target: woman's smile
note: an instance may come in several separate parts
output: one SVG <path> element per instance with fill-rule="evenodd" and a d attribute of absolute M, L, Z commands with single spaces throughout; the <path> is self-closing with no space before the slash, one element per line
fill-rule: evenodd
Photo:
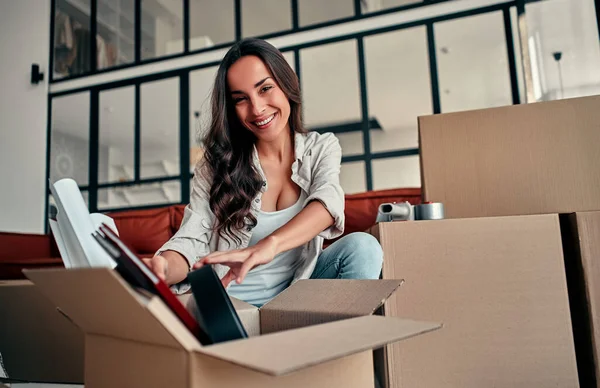
<path fill-rule="evenodd" d="M 253 125 L 259 129 L 265 129 L 271 126 L 271 125 L 274 121 L 276 116 L 276 113 L 273 114 L 264 118 L 259 118 L 259 120 L 254 120 Z"/>

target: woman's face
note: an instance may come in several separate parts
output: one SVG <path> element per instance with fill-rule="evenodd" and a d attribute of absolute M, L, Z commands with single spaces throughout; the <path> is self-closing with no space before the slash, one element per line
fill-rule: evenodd
<path fill-rule="evenodd" d="M 243 56 L 230 67 L 227 74 L 227 81 L 238 119 L 248 129 L 260 140 L 269 142 L 289 133 L 289 124 L 290 106 L 288 98 L 281 89 L 266 66 L 261 59 L 255 56 Z"/>

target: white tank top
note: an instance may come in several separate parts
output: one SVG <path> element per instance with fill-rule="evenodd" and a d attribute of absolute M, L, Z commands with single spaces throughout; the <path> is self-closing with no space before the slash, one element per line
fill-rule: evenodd
<path fill-rule="evenodd" d="M 234 281 L 228 286 L 227 291 L 231 296 L 255 305 L 263 305 L 289 286 L 296 270 L 301 264 L 300 259 L 304 244 L 296 248 L 280 253 L 269 263 L 255 267 L 246 276 L 242 284 L 238 284 Z M 257 217 L 257 224 L 253 230 L 249 245 L 252 246 L 284 225 L 297 215 L 301 211 L 306 196 L 302 190 L 298 201 L 290 207 L 277 211 L 271 212 L 259 211 Z"/>

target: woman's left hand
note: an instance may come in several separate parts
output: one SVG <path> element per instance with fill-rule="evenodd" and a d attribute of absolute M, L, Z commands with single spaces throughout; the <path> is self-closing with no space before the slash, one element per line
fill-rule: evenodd
<path fill-rule="evenodd" d="M 193 270 L 208 264 L 222 264 L 231 268 L 221 280 L 225 288 L 235 279 L 238 284 L 242 283 L 245 277 L 250 270 L 257 266 L 271 262 L 277 253 L 277 244 L 274 238 L 267 237 L 259 242 L 255 245 L 247 248 L 228 251 L 220 251 L 214 252 L 206 256 L 193 265 Z"/>

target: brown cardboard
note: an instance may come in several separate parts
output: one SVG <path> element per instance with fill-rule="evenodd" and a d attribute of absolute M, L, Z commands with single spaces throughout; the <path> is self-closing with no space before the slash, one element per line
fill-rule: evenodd
<path fill-rule="evenodd" d="M 420 117 L 419 128 L 422 181 L 425 201 L 444 202 L 446 218 L 457 218 L 573 212 L 600 210 L 600 96 L 580 98 Z"/>
<path fill-rule="evenodd" d="M 333 387 L 354 388 L 373 387 L 372 351 L 365 351 L 342 358 L 316 365 L 310 368 L 297 371 L 293 373 L 281 376 L 272 376 L 246 369 L 234 368 L 222 361 L 206 357 L 200 356 L 194 360 L 193 379 L 200 382 L 199 387 L 222 387 L 222 381 L 232 381 L 231 387 L 258 388 L 269 387 L 302 388 L 329 388 Z"/>
<path fill-rule="evenodd" d="M 358 352 L 379 347 L 389 342 L 407 338 L 436 329 L 440 325 L 432 324 L 428 326 L 423 323 L 404 319 L 400 320 L 393 320 L 379 316 L 364 316 L 351 319 L 347 319 L 259 336 L 243 341 L 233 341 L 210 347 L 204 349 L 204 353 L 269 374 L 278 375 L 289 373 L 297 370 L 301 367 L 314 365 Z"/>
<path fill-rule="evenodd" d="M 399 287 L 402 282 L 398 280 L 338 280 L 334 281 L 313 279 L 296 282 L 294 286 L 287 289 L 260 309 L 261 323 L 261 330 L 263 334 L 343 319 L 362 316 L 371 315 Z"/>
<path fill-rule="evenodd" d="M 570 276 L 569 281 L 573 321 L 577 349 L 580 378 L 586 381 L 595 381 L 597 386 L 600 385 L 600 249 L 600 212 L 579 212 L 563 217 L 563 239 L 565 247 L 565 259 Z"/>
<path fill-rule="evenodd" d="M 71 270 L 37 271 L 28 272 L 28 276 L 53 303 L 64 311 L 86 334 L 95 334 L 177 348 L 182 346 L 167 329 L 158 320 L 147 307 L 152 299 L 145 298 L 126 285 L 125 281 L 117 275 L 107 276 L 107 272 L 102 270 L 92 271 L 81 269 Z M 51 276 L 43 276 L 51 273 Z"/>
<path fill-rule="evenodd" d="M 377 317 L 362 317 L 343 320 L 208 346 L 201 346 L 157 297 L 147 298 L 139 295 L 109 269 L 81 269 L 77 270 L 40 270 L 24 272 L 51 300 L 68 314 L 86 332 L 86 386 L 103 387 L 131 386 L 132 381 L 145 386 L 158 386 L 183 387 L 202 386 L 209 381 L 218 381 L 221 387 L 239 386 L 238 372 L 250 376 L 263 376 L 246 386 L 257 385 L 259 380 L 266 387 L 276 387 L 286 380 L 293 386 L 299 386 L 301 381 L 314 380 L 314 386 L 344 386 L 339 384 L 354 381 L 373 381 L 372 349 L 397 340 L 404 339 L 439 328 L 439 324 L 419 322 L 395 318 Z M 322 369 L 322 363 L 331 363 L 338 372 L 344 370 L 346 374 L 338 383 Z M 368 360 L 368 365 L 360 368 L 349 369 L 359 359 Z M 84 302 L 71 296 L 85 291 L 90 299 Z M 114 380 L 106 377 L 106 370 L 111 370 Z M 136 327 L 136 334 L 129 333 L 127 327 Z M 159 371 L 148 365 L 162 365 Z M 104 325 L 96 324 L 95 320 L 101 320 Z M 292 376 L 278 380 L 278 376 Z M 205 372 L 199 375 L 198 368 Z"/>
<path fill-rule="evenodd" d="M 254 306 L 250 304 L 235 298 L 231 297 L 232 303 L 249 337 L 250 336 L 255 336 L 260 335 L 261 331 L 261 315 L 259 310 Z"/>
<path fill-rule="evenodd" d="M 34 382 L 83 383 L 84 365 L 84 337 L 82 332 L 50 303 L 30 281 L 13 280 L 15 281 L 0 281 L 0 350 L 9 379 L 20 380 Z"/>
<path fill-rule="evenodd" d="M 444 323 L 444 329 L 402 344 L 387 346 L 391 387 L 555 387 L 578 387 L 578 381 L 558 215 L 536 215 L 526 216 L 380 223 L 371 230 L 381 243 L 384 251 L 383 278 L 405 278 L 401 293 L 392 295 L 385 305 L 385 314 L 391 316 L 406 316 L 421 320 L 436 318 Z"/>

